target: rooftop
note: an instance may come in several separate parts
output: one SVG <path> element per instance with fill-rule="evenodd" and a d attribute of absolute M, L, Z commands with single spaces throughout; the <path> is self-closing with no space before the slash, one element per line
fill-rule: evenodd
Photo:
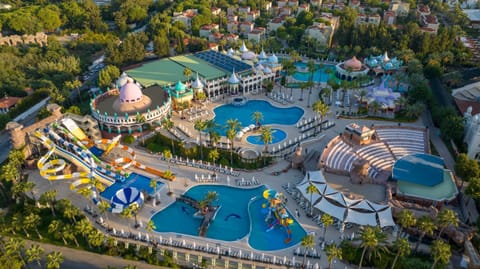
<path fill-rule="evenodd" d="M 419 153 L 406 156 L 398 160 L 394 165 L 392 169 L 392 179 L 399 181 L 404 181 L 420 185 L 432 187 L 443 182 L 444 176 L 444 162 L 442 158 L 432 155 Z"/>
<path fill-rule="evenodd" d="M 480 9 L 464 9 L 463 12 L 468 18 L 471 22 L 480 22 Z"/>
<path fill-rule="evenodd" d="M 5 97 L 0 99 L 0 108 L 4 109 L 9 108 L 17 104 L 22 98 L 16 97 Z"/>

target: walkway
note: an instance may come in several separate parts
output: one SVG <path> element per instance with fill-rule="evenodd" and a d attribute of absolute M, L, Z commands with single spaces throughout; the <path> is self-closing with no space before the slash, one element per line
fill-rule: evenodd
<path fill-rule="evenodd" d="M 447 147 L 442 139 L 441 140 L 440 134 L 440 130 L 434 126 L 431 116 L 431 115 L 429 111 L 425 111 L 422 115 L 421 117 L 425 125 L 429 127 L 429 131 L 430 139 L 433 145 L 436 149 L 439 154 L 444 160 L 446 167 L 452 171 L 454 171 L 455 163 L 455 161 Z"/>

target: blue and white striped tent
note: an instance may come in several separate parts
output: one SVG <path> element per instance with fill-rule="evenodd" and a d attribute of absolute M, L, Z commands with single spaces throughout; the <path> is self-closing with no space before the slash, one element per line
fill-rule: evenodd
<path fill-rule="evenodd" d="M 115 213 L 120 213 L 122 212 L 124 208 L 128 207 L 131 205 L 136 203 L 138 206 L 142 205 L 144 201 L 144 197 L 142 193 L 136 188 L 130 187 L 129 187 L 118 190 L 111 200 L 111 204 L 112 212 Z"/>

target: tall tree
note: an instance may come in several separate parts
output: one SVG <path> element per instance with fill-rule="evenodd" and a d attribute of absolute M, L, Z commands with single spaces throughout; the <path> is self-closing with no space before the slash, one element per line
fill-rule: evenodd
<path fill-rule="evenodd" d="M 315 185 L 310 182 L 309 181 L 309 186 L 307 187 L 306 192 L 308 194 L 310 194 L 310 215 L 313 216 L 313 194 L 319 194 L 319 191 Z"/>
<path fill-rule="evenodd" d="M 397 218 L 397 222 L 399 223 L 401 227 L 400 232 L 400 236 L 402 236 L 402 232 L 406 229 L 415 225 L 416 224 L 416 220 L 415 217 L 411 211 L 406 209 L 403 209 L 400 213 Z"/>
<path fill-rule="evenodd" d="M 362 252 L 360 261 L 358 269 L 361 269 L 365 255 L 368 251 L 368 258 L 371 259 L 372 255 L 378 258 L 380 251 L 386 252 L 387 250 L 385 243 L 387 238 L 386 236 L 379 227 L 364 226 L 361 230 L 360 235 Z"/>
<path fill-rule="evenodd" d="M 227 132 L 226 135 L 230 142 L 230 164 L 233 165 L 233 156 L 234 142 L 236 135 L 240 129 L 241 127 L 241 123 L 237 120 L 239 119 L 228 119 L 226 123 Z"/>
<path fill-rule="evenodd" d="M 334 224 L 334 220 L 332 216 L 328 214 L 322 214 L 321 218 L 320 216 L 320 221 L 322 222 L 323 226 L 323 240 L 326 241 L 325 239 L 326 233 L 326 229 L 327 231 L 328 227 Z"/>
<path fill-rule="evenodd" d="M 194 122 L 194 129 L 198 131 L 199 133 L 200 150 L 201 156 L 201 160 L 203 160 L 203 149 L 202 136 L 202 132 L 206 130 L 207 127 L 206 122 L 200 119 L 199 119 Z"/>
<path fill-rule="evenodd" d="M 313 104 L 312 108 L 314 112 L 319 114 L 320 118 L 320 124 L 316 123 L 317 126 L 319 125 L 320 125 L 320 132 L 322 132 L 323 121 L 325 116 L 329 113 L 329 106 L 325 104 L 320 100 L 318 100 Z M 315 127 L 314 132 L 315 136 L 317 128 L 318 127 Z"/>
<path fill-rule="evenodd" d="M 394 248 L 396 251 L 395 257 L 392 263 L 391 268 L 392 269 L 394 269 L 396 264 L 399 257 L 402 257 L 410 254 L 411 250 L 411 247 L 407 239 L 405 238 L 398 238 L 394 243 Z"/>
<path fill-rule="evenodd" d="M 55 214 L 55 208 L 56 198 L 58 191 L 56 190 L 51 190 L 44 192 L 40 197 L 39 201 L 43 204 L 49 206 L 51 210 L 53 216 L 57 216 Z"/>
<path fill-rule="evenodd" d="M 183 71 L 183 76 L 185 77 L 186 81 L 189 81 L 192 75 L 192 70 L 187 67 L 185 67 Z"/>
<path fill-rule="evenodd" d="M 174 124 L 172 120 L 168 118 L 166 118 L 162 124 L 163 128 L 169 132 L 174 128 Z M 170 138 L 171 143 L 172 153 L 175 154 L 175 151 L 174 142 L 173 138 Z"/>
<path fill-rule="evenodd" d="M 27 230 L 32 230 L 32 229 L 36 232 L 39 239 L 41 240 L 43 239 L 38 229 L 38 226 L 41 220 L 40 216 L 37 214 L 33 212 L 30 213 L 30 214 L 25 217 L 23 224 Z"/>
<path fill-rule="evenodd" d="M 313 248 L 315 245 L 315 240 L 314 235 L 310 234 L 308 234 L 301 238 L 301 245 L 304 249 L 304 254 L 302 264 L 302 268 L 306 268 L 306 255 L 309 249 Z"/>
<path fill-rule="evenodd" d="M 260 131 L 261 131 L 260 137 L 261 139 L 264 143 L 264 152 L 267 153 L 268 151 L 268 144 L 273 142 L 273 132 L 270 126 L 263 126 Z"/>
<path fill-rule="evenodd" d="M 60 269 L 60 267 L 64 260 L 63 255 L 61 252 L 52 252 L 47 255 L 46 268 L 49 269 Z"/>
<path fill-rule="evenodd" d="M 342 248 L 336 247 L 338 246 L 334 243 L 329 245 L 325 248 L 327 259 L 329 263 L 329 269 L 333 269 L 333 263 L 335 259 L 342 259 Z"/>
<path fill-rule="evenodd" d="M 26 258 L 28 263 L 32 262 L 36 262 L 38 265 L 38 267 L 41 267 L 41 263 L 43 252 L 44 254 L 44 249 L 39 246 L 41 245 L 36 244 L 32 244 L 26 251 Z"/>
<path fill-rule="evenodd" d="M 440 239 L 445 229 L 446 228 L 451 225 L 457 228 L 459 224 L 459 220 L 456 214 L 453 210 L 449 209 L 443 209 L 438 213 L 437 220 L 438 224 L 437 224 L 440 229 L 438 237 Z"/>
<path fill-rule="evenodd" d="M 437 263 L 446 264 L 450 261 L 451 253 L 451 249 L 449 244 L 440 239 L 436 239 L 431 246 L 431 252 L 433 256 L 434 261 L 432 265 L 431 269 L 434 269 Z"/>
<path fill-rule="evenodd" d="M 259 111 L 254 111 L 256 112 L 253 112 L 251 116 L 251 121 L 252 119 L 255 123 L 255 125 L 257 128 L 262 120 L 263 122 L 264 117 L 263 113 Z"/>
<path fill-rule="evenodd" d="M 120 76 L 120 72 L 119 68 L 113 65 L 108 65 L 105 67 L 99 72 L 98 79 L 99 86 L 103 89 L 105 89 L 110 86 L 110 85 L 114 80 Z"/>
<path fill-rule="evenodd" d="M 420 236 L 416 244 L 415 248 L 415 252 L 417 252 L 418 248 L 422 241 L 425 236 L 426 235 L 433 236 L 434 231 L 436 230 L 436 226 L 432 218 L 428 216 L 423 216 L 419 218 L 417 222 L 417 226 L 420 231 Z"/>

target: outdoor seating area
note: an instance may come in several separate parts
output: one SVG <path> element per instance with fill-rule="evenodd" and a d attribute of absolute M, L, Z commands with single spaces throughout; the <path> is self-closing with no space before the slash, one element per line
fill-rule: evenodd
<path fill-rule="evenodd" d="M 346 143 L 340 138 L 338 141 L 331 146 L 326 157 L 324 164 L 329 168 L 337 170 L 349 171 L 353 168 L 353 163 L 359 158 L 355 153 L 350 145 Z"/>
<path fill-rule="evenodd" d="M 387 128 L 382 126 L 375 128 L 376 133 L 381 140 L 386 142 L 397 160 L 405 156 L 416 153 L 427 153 L 426 138 L 426 134 L 425 130 L 416 129 L 416 130 L 411 129 L 399 128 Z"/>
<path fill-rule="evenodd" d="M 251 177 L 253 178 L 250 180 L 247 179 L 247 180 L 243 178 L 239 179 L 235 179 L 236 185 L 239 186 L 245 187 L 246 186 L 257 186 L 261 184 L 255 177 Z"/>
<path fill-rule="evenodd" d="M 395 159 L 392 155 L 387 146 L 384 142 L 379 142 L 377 143 L 373 143 L 369 145 L 359 148 L 356 152 L 357 155 L 369 162 L 371 167 L 375 167 L 375 169 L 380 170 L 387 170 L 391 168 L 395 161 Z"/>
<path fill-rule="evenodd" d="M 233 176 L 237 176 L 241 173 L 233 170 L 233 168 L 225 166 L 213 164 L 206 162 L 200 161 L 202 160 L 197 161 L 193 159 L 184 158 L 176 156 L 173 157 L 168 159 L 164 157 L 163 153 L 159 156 L 160 160 L 168 162 L 176 165 L 180 165 L 193 167 L 197 168 L 204 169 L 220 173 Z"/>
<path fill-rule="evenodd" d="M 268 97 L 272 100 L 283 105 L 292 104 L 295 102 L 293 96 L 287 96 L 283 93 L 279 93 L 272 92 L 268 94 Z"/>

